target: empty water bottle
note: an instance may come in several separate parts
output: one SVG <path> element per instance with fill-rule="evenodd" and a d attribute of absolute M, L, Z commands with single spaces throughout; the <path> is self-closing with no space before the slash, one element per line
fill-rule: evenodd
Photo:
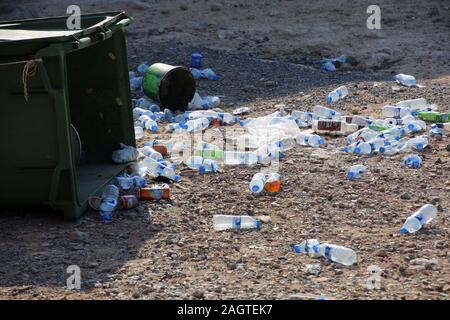
<path fill-rule="evenodd" d="M 443 136 L 445 131 L 444 128 L 444 124 L 440 123 L 436 124 L 432 124 L 431 127 L 430 131 L 430 135 L 434 137 L 441 137 Z"/>
<path fill-rule="evenodd" d="M 401 118 L 408 115 L 413 115 L 415 114 L 410 108 L 406 107 L 395 106 L 389 105 L 385 105 L 382 110 L 382 113 L 384 117 Z"/>
<path fill-rule="evenodd" d="M 400 102 L 396 103 L 396 106 L 408 108 L 413 111 L 420 111 L 427 107 L 427 102 L 425 98 L 419 98 L 417 99 L 413 99 L 398 101 Z"/>
<path fill-rule="evenodd" d="M 350 168 L 347 173 L 347 179 L 349 180 L 353 180 L 357 178 L 363 173 L 366 171 L 366 167 L 364 165 L 358 164 L 360 165 L 355 165 Z"/>
<path fill-rule="evenodd" d="M 323 138 L 318 135 L 314 134 L 300 133 L 296 138 L 296 140 L 299 145 L 305 146 L 318 147 L 324 145 L 324 141 Z"/>
<path fill-rule="evenodd" d="M 116 209 L 118 202 L 119 192 L 119 188 L 116 186 L 111 184 L 111 185 L 106 186 L 104 190 L 101 198 L 100 209 L 101 211 L 110 212 L 114 211 Z"/>
<path fill-rule="evenodd" d="M 191 156 L 186 159 L 185 163 L 188 168 L 195 170 L 201 170 L 199 169 L 203 167 L 203 158 L 200 156 Z"/>
<path fill-rule="evenodd" d="M 325 107 L 320 105 L 316 105 L 313 109 L 314 114 L 319 116 L 321 120 L 322 119 L 337 119 L 341 117 L 341 114 L 335 110 L 330 108 Z"/>
<path fill-rule="evenodd" d="M 424 121 L 420 120 L 412 120 L 414 121 L 409 121 L 407 125 L 407 129 L 412 132 L 417 132 L 422 131 L 426 129 L 426 124 Z"/>
<path fill-rule="evenodd" d="M 140 122 L 144 128 L 153 132 L 155 132 L 158 130 L 158 126 L 155 120 L 152 119 L 146 115 L 142 115 L 139 119 Z"/>
<path fill-rule="evenodd" d="M 348 95 L 348 90 L 346 86 L 341 86 L 339 87 L 328 94 L 327 98 L 327 102 L 329 103 L 333 103 L 338 101 L 338 100 L 342 99 Z"/>
<path fill-rule="evenodd" d="M 309 240 L 305 240 L 299 244 L 296 244 L 292 245 L 293 250 L 297 253 L 302 253 L 307 254 L 312 257 L 320 257 L 321 255 L 317 252 L 314 251 L 314 247 L 320 245 L 319 241 L 316 239 L 307 239 Z"/>
<path fill-rule="evenodd" d="M 218 117 L 220 121 L 222 124 L 231 125 L 236 124 L 238 120 L 236 116 L 234 116 L 229 113 L 225 113 L 219 112 L 218 115 Z"/>
<path fill-rule="evenodd" d="M 257 194 L 261 192 L 264 188 L 265 183 L 266 181 L 266 177 L 264 173 L 259 172 L 254 175 L 250 183 L 250 188 L 251 192 Z"/>
<path fill-rule="evenodd" d="M 219 106 L 221 102 L 220 98 L 216 96 L 204 96 L 203 98 L 202 96 L 203 104 L 203 108 L 206 109 L 208 108 L 211 109 L 215 108 Z M 204 107 L 207 106 L 207 108 Z"/>
<path fill-rule="evenodd" d="M 139 126 L 135 126 L 134 129 L 135 135 L 135 139 L 140 139 L 144 137 L 144 133 L 143 128 Z"/>
<path fill-rule="evenodd" d="M 233 111 L 233 114 L 236 115 L 242 115 L 250 113 L 251 109 L 248 107 L 240 107 Z"/>
<path fill-rule="evenodd" d="M 235 230 L 246 229 L 260 229 L 262 224 L 261 221 L 249 216 L 243 215 L 245 216 L 221 215 L 213 215 L 213 226 L 216 231 L 221 231 L 233 229 Z"/>
<path fill-rule="evenodd" d="M 408 87 L 416 85 L 416 80 L 414 76 L 403 74 L 401 73 L 394 76 L 394 80 L 399 84 L 401 84 Z"/>
<path fill-rule="evenodd" d="M 112 159 L 114 163 L 121 164 L 131 162 L 136 160 L 139 154 L 136 148 L 132 147 L 133 146 L 128 146 L 122 143 L 120 143 L 121 149 L 113 151 L 112 155 Z"/>
<path fill-rule="evenodd" d="M 211 159 L 204 159 L 203 162 L 203 169 L 200 170 L 200 173 L 214 173 L 218 171 L 219 169 L 219 167 L 215 161 Z"/>
<path fill-rule="evenodd" d="M 157 151 L 152 147 L 149 146 L 145 146 L 139 149 L 139 151 L 147 157 L 153 158 L 154 160 L 158 161 L 162 161 L 163 159 L 163 157 L 161 153 Z"/>
<path fill-rule="evenodd" d="M 372 154 L 373 150 L 371 144 L 367 142 L 363 142 L 359 141 L 361 142 L 356 143 L 355 148 L 354 146 L 353 152 L 357 155 L 368 155 Z"/>
<path fill-rule="evenodd" d="M 424 225 L 428 223 L 432 220 L 437 216 L 437 208 L 433 205 L 427 204 L 423 206 L 406 220 L 400 231 L 401 234 L 406 234 L 407 232 L 414 233 L 421 229 Z"/>
<path fill-rule="evenodd" d="M 324 243 L 326 244 L 315 245 L 313 249 L 317 253 L 330 260 L 344 265 L 349 266 L 353 265 L 357 260 L 357 256 L 355 252 L 351 249 L 344 247 L 332 244 Z"/>
<path fill-rule="evenodd" d="M 202 117 L 204 118 L 200 118 L 193 120 L 189 120 L 183 125 L 186 127 L 186 131 L 189 132 L 199 132 L 204 130 L 208 128 L 210 124 L 210 122 L 208 118 Z M 182 127 L 184 126 L 179 125 Z"/>
<path fill-rule="evenodd" d="M 138 188 L 144 187 L 148 184 L 145 178 L 137 176 L 131 176 L 133 177 L 127 176 L 119 176 L 115 178 L 119 187 L 120 186 L 123 190 L 128 190 L 135 187 L 140 187 Z"/>
<path fill-rule="evenodd" d="M 224 154 L 224 164 L 229 165 L 256 165 L 258 161 L 258 158 L 256 153 L 255 152 L 245 151 L 225 151 Z"/>
<path fill-rule="evenodd" d="M 423 151 L 428 145 L 428 138 L 425 136 L 420 136 L 413 138 L 408 141 L 407 142 L 408 147 L 414 148 L 415 149 L 419 151 Z"/>
<path fill-rule="evenodd" d="M 415 155 L 406 155 L 403 159 L 403 161 L 404 165 L 410 168 L 416 169 L 420 167 L 421 162 L 421 158 L 419 156 Z"/>

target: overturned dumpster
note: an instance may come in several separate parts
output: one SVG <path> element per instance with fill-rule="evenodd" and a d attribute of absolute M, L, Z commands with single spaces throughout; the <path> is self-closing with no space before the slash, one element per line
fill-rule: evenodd
<path fill-rule="evenodd" d="M 125 165 L 114 164 L 111 159 L 112 151 L 118 147 L 120 142 L 131 146 L 135 145 L 125 39 L 123 29 L 132 20 L 123 11 L 81 15 L 81 30 L 68 30 L 66 24 L 67 17 L 61 17 L 16 21 L 0 22 L 0 141 L 1 149 L 0 166 L 3 170 L 0 181 L 0 208 L 45 205 L 64 212 L 64 218 L 72 220 L 78 218 L 86 208 L 88 197 L 101 194 L 105 185 L 124 169 Z"/>

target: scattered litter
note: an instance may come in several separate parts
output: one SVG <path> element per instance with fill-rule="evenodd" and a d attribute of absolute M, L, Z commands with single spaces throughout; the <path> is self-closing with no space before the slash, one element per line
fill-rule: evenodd
<path fill-rule="evenodd" d="M 203 62 L 203 56 L 199 53 L 192 53 L 190 59 L 190 68 L 201 69 Z"/>
<path fill-rule="evenodd" d="M 121 149 L 117 150 L 112 153 L 112 161 L 118 164 L 122 164 L 134 161 L 136 160 L 139 154 L 139 153 L 136 148 L 132 147 L 133 146 L 128 146 L 122 143 L 120 143 Z"/>
<path fill-rule="evenodd" d="M 170 195 L 171 193 L 169 185 L 165 184 L 161 185 L 156 185 L 151 187 L 145 188 L 140 188 L 139 193 L 139 200 L 144 201 L 153 201 L 166 200 L 170 199 Z"/>
<path fill-rule="evenodd" d="M 347 59 L 345 55 L 341 55 L 335 58 L 321 59 L 319 63 L 321 67 L 322 70 L 330 72 L 333 72 L 338 68 L 344 63 L 348 60 Z"/>
<path fill-rule="evenodd" d="M 213 226 L 216 231 L 221 231 L 233 229 L 235 230 L 248 229 L 260 229 L 262 222 L 252 217 L 244 215 L 243 216 L 225 215 L 213 215 Z"/>
<path fill-rule="evenodd" d="M 327 98 L 327 102 L 330 103 L 334 103 L 344 98 L 348 95 L 348 90 L 346 86 L 341 86 L 339 87 L 328 94 Z"/>
<path fill-rule="evenodd" d="M 403 158 L 403 162 L 405 166 L 413 169 L 417 169 L 420 167 L 422 159 L 417 155 L 407 155 Z"/>
<path fill-rule="evenodd" d="M 321 256 L 319 253 L 314 251 L 314 247 L 319 245 L 320 244 L 318 240 L 316 239 L 307 239 L 309 240 L 305 240 L 299 244 L 296 244 L 292 245 L 293 250 L 297 253 L 302 253 L 307 254 L 311 257 L 315 257 L 316 258 Z"/>
<path fill-rule="evenodd" d="M 332 244 L 324 243 L 325 244 L 314 245 L 313 250 L 317 253 L 326 258 L 332 261 L 346 266 L 350 266 L 357 262 L 357 255 L 352 249 Z"/>
<path fill-rule="evenodd" d="M 394 76 L 394 79 L 397 83 L 408 87 L 416 85 L 416 80 L 414 76 L 403 74 L 401 73 Z"/>
<path fill-rule="evenodd" d="M 268 193 L 277 193 L 279 192 L 281 187 L 281 183 L 280 174 L 275 172 L 267 174 L 267 178 L 266 181 L 264 185 L 264 190 Z"/>
<path fill-rule="evenodd" d="M 195 79 L 206 79 L 214 81 L 216 81 L 220 80 L 220 78 L 212 69 L 208 68 L 201 70 L 194 68 L 190 68 L 190 70 L 192 74 Z"/>
<path fill-rule="evenodd" d="M 233 111 L 233 115 L 241 115 L 248 114 L 252 111 L 251 110 L 249 107 L 240 107 L 242 108 L 237 108 L 237 109 Z"/>
<path fill-rule="evenodd" d="M 427 224 L 437 216 L 437 209 L 434 205 L 430 204 L 426 204 L 417 211 L 412 215 L 406 219 L 406 221 L 403 226 L 400 230 L 400 234 L 414 233 L 421 229 L 425 224 Z"/>
<path fill-rule="evenodd" d="M 320 274 L 321 270 L 321 268 L 320 264 L 307 264 L 305 267 L 305 271 L 307 274 L 316 275 Z"/>
<path fill-rule="evenodd" d="M 346 175 L 348 180 L 353 180 L 357 179 L 360 175 L 366 171 L 366 167 L 363 165 L 360 164 L 352 166 L 349 170 L 348 170 Z"/>

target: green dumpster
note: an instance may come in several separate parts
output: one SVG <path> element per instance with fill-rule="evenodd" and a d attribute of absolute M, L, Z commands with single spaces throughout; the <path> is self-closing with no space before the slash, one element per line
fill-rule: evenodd
<path fill-rule="evenodd" d="M 103 189 L 126 166 L 114 164 L 111 159 L 112 151 L 118 148 L 120 142 L 135 146 L 135 142 L 125 39 L 123 29 L 132 19 L 123 12 L 104 13 L 81 15 L 81 30 L 67 30 L 66 17 L 0 22 L 0 145 L 2 149 L 0 159 L 0 208 L 46 205 L 64 212 L 64 219 L 76 220 L 88 206 L 87 201 L 90 196 L 99 195 Z"/>

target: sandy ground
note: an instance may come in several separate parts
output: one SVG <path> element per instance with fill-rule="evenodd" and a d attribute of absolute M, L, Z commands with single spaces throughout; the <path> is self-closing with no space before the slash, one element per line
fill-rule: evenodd
<path fill-rule="evenodd" d="M 43 212 L 23 213 L 3 213 L 0 217 L 0 297 L 7 299 L 77 299 L 84 298 L 107 299 L 276 298 L 285 299 L 308 295 L 342 299 L 448 299 L 450 292 L 450 256 L 448 250 L 448 224 L 450 180 L 449 138 L 431 141 L 431 146 L 422 154 L 423 164 L 419 170 L 407 170 L 401 166 L 401 156 L 358 158 L 336 152 L 336 148 L 343 145 L 343 138 L 328 138 L 325 150 L 295 147 L 282 160 L 283 191 L 275 196 L 252 196 L 247 186 L 252 176 L 260 167 L 223 167 L 221 173 L 213 175 L 183 174 L 181 184 L 172 186 L 174 199 L 167 203 L 142 203 L 138 209 L 119 213 L 113 223 L 104 225 L 95 212 L 89 212 L 77 223 L 65 223 L 59 216 Z M 127 30 L 130 68 L 142 61 L 186 64 L 190 53 L 196 51 L 204 53 L 206 64 L 223 77 L 219 82 L 199 81 L 198 87 L 201 94 L 224 95 L 222 109 L 228 111 L 241 106 L 250 106 L 253 116 L 275 111 L 274 104 L 284 102 L 289 110 L 311 110 L 315 104 L 323 104 L 326 93 L 339 84 L 346 84 L 351 92 L 346 99 L 336 104 L 338 110 L 351 114 L 377 115 L 383 105 L 405 99 L 423 97 L 447 111 L 449 107 L 450 81 L 449 50 L 450 6 L 447 1 L 405 1 L 398 5 L 388 1 L 378 1 L 382 11 L 382 30 L 376 31 L 366 30 L 367 1 L 355 1 L 350 5 L 343 1 L 328 2 L 272 1 L 113 1 L 107 2 L 79 1 L 83 11 L 89 12 L 123 9 L 136 19 Z M 354 248 L 358 255 L 358 263 L 351 268 L 293 253 L 289 245 L 310 237 Z M 0 16 L 5 19 L 48 16 L 64 14 L 68 1 L 43 0 L 37 4 L 31 1 L 2 2 Z M 211 221 L 214 213 L 264 215 L 271 218 L 260 231 L 216 233 L 212 230 Z M 406 217 L 424 203 L 435 203 L 439 208 L 439 216 L 426 228 L 413 236 L 400 236 L 397 231 Z M 335 73 L 325 73 L 318 70 L 317 61 L 321 56 L 342 54 L 353 57 L 355 64 Z M 82 272 L 82 291 L 66 291 L 66 267 L 73 264 L 80 265 Z M 424 88 L 397 87 L 391 78 L 396 71 L 415 74 Z M 355 162 L 362 162 L 371 169 L 361 180 L 350 182 L 344 179 L 345 169 Z M 381 290 L 367 290 L 368 267 L 374 265 L 381 269 Z M 320 264 L 321 274 L 314 275 L 305 270 L 309 264 Z M 146 138 L 165 137 L 163 132 Z M 422 266 L 417 258 L 427 259 Z"/>

